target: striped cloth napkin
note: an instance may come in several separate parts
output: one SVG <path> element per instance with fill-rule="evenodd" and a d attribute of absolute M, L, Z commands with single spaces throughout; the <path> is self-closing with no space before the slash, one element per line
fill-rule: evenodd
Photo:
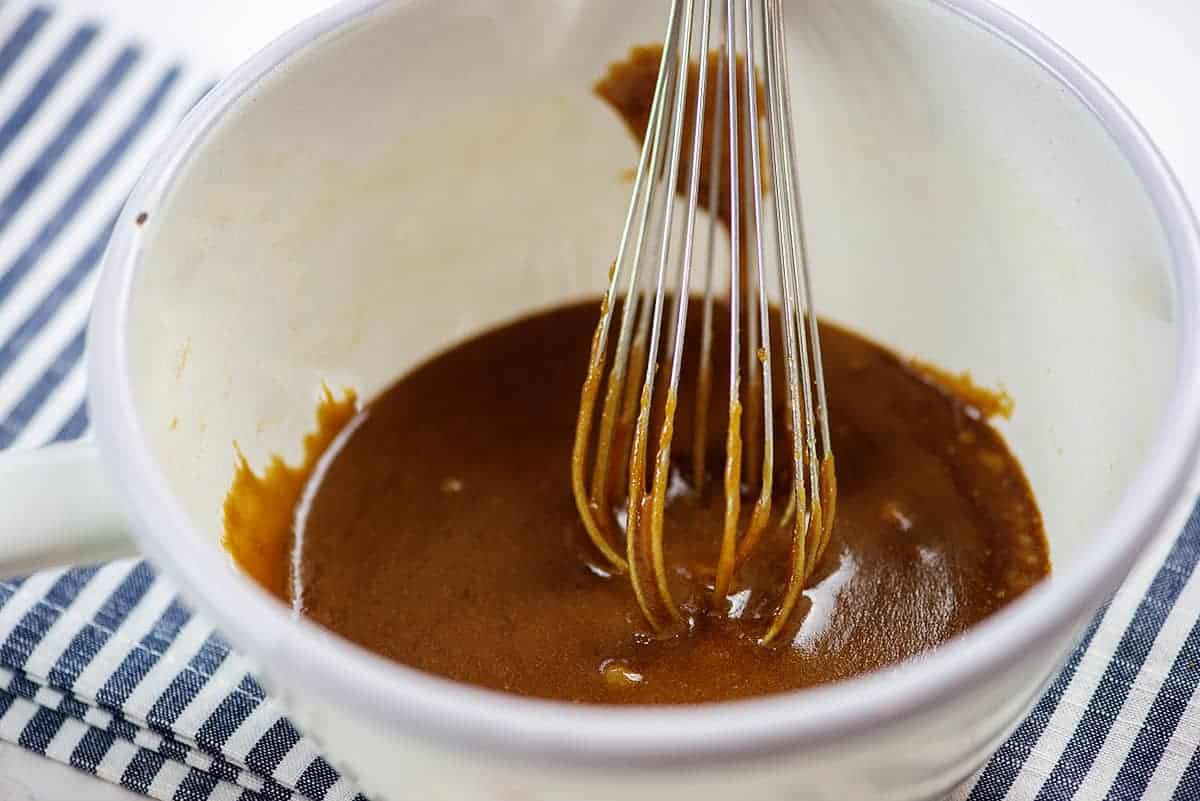
<path fill-rule="evenodd" d="M 194 616 L 144 561 L 118 561 L 106 565 L 55 570 L 0 583 L 0 738 L 154 798 L 180 801 L 362 798 L 349 780 L 339 775 L 253 678 L 246 664 L 202 618 Z M 87 434 L 82 358 L 85 320 L 99 258 L 118 208 L 151 149 L 211 84 L 178 62 L 105 26 L 50 7 L 11 2 L 0 6 L 0 447 L 28 447 Z M 1136 799 L 1200 801 L 1200 628 L 1200 574 L 1200 516 L 1194 514 L 1179 537 L 1157 545 L 1090 625 L 1082 643 L 1026 721 L 981 772 L 951 796 L 952 801 L 1051 801 L 1059 799 Z"/>
<path fill-rule="evenodd" d="M 176 801 L 283 801 L 294 798 L 346 801 L 364 798 L 318 754 L 313 744 L 295 728 L 249 673 L 247 665 L 203 619 L 194 616 L 144 561 L 122 560 L 99 566 L 66 568 L 0 584 L 0 738 L 143 794 Z"/>

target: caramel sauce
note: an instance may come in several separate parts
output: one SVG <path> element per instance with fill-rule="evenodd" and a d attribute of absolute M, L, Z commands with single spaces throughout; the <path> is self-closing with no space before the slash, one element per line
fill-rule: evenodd
<path fill-rule="evenodd" d="M 683 632 L 656 606 L 672 636 L 657 635 L 643 618 L 628 579 L 607 569 L 579 522 L 566 469 L 598 300 L 544 312 L 475 337 L 420 366 L 367 405 L 326 460 L 308 508 L 300 558 L 303 614 L 365 647 L 403 663 L 453 679 L 519 694 L 586 702 L 647 704 L 710 701 L 785 691 L 837 680 L 923 654 L 1009 603 L 1049 573 L 1048 549 L 1031 489 L 1000 436 L 963 402 L 884 349 L 833 325 L 821 325 L 839 494 L 820 498 L 823 518 L 836 502 L 833 528 L 813 527 L 809 538 L 829 537 L 828 547 L 805 586 L 790 586 L 792 522 L 781 524 L 791 486 L 789 464 L 775 475 L 775 509 L 758 546 L 713 604 L 726 515 L 724 492 L 727 387 L 714 384 L 704 482 L 698 482 L 692 468 L 699 332 L 690 328 L 677 402 L 675 441 L 665 498 L 663 554 L 667 586 L 683 615 Z M 789 589 L 797 608 L 771 648 L 758 644 Z M 640 549 L 631 555 L 643 572 L 642 585 L 657 594 L 657 555 Z M 745 531 L 758 488 L 746 488 L 737 521 Z M 727 350 L 713 351 L 718 376 L 729 367 Z M 615 522 L 630 513 L 618 500 L 606 511 Z M 781 424 L 776 447 L 785 448 L 792 434 Z M 727 336 L 726 322 L 715 316 L 716 335 Z"/>

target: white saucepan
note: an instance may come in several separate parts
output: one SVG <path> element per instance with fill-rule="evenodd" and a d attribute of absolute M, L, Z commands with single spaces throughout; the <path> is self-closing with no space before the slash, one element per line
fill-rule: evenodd
<path fill-rule="evenodd" d="M 837 685 L 760 700 L 688 708 L 606 709 L 527 700 L 461 686 L 382 660 L 291 614 L 235 570 L 219 543 L 222 500 L 233 476 L 235 439 L 256 467 L 275 452 L 296 460 L 323 382 L 371 397 L 411 366 L 464 335 L 535 309 L 600 292 L 616 246 L 636 144 L 589 87 L 630 45 L 661 40 L 666 3 L 639 0 L 351 0 L 289 32 L 231 75 L 194 110 L 148 168 L 120 218 L 103 266 L 89 338 L 91 408 L 97 442 L 0 459 L 0 528 L 5 568 L 114 552 L 127 518 L 142 550 L 254 660 L 304 728 L 376 799 L 682 801 L 703 798 L 908 801 L 939 796 L 978 768 L 1033 702 L 1090 617 L 1155 537 L 1172 529 L 1196 464 L 1200 411 L 1196 310 L 1200 308 L 1200 242 L 1194 220 L 1170 172 L 1138 125 L 1086 70 L 1036 32 L 983 0 L 797 0 L 788 4 L 798 144 L 818 307 L 825 315 L 905 352 L 1008 388 L 1017 413 L 1002 429 L 1028 472 L 1045 517 L 1055 568 L 1054 578 L 963 636 L 915 662 Z"/>

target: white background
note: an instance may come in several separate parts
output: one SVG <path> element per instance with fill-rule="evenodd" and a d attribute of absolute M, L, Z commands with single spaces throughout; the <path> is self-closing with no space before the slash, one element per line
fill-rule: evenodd
<path fill-rule="evenodd" d="M 1003 0 L 1002 4 L 1049 35 L 1097 73 L 1132 110 L 1154 137 L 1195 200 L 1200 206 L 1200 0 Z M 100 19 L 112 19 L 153 45 L 193 55 L 191 60 L 220 75 L 296 22 L 332 4 L 331 0 L 210 0 L 178 4 L 164 0 L 67 0 L 62 4 L 88 10 Z M 0 799 L 7 801 L 129 801 L 140 798 L 4 743 L 0 743 Z"/>

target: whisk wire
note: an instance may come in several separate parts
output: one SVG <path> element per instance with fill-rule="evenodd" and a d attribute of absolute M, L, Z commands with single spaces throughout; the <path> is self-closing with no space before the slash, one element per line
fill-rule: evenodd
<path fill-rule="evenodd" d="M 739 116 L 737 111 L 739 93 L 735 57 L 736 17 L 734 0 L 726 0 L 723 28 L 722 66 L 725 73 L 725 89 L 728 106 L 729 212 L 730 265 L 729 272 L 729 362 L 728 419 L 726 437 L 726 454 L 723 487 L 725 498 L 725 513 L 714 588 L 714 601 L 720 602 L 732 579 L 735 568 L 737 532 L 741 514 L 742 428 L 742 412 L 740 384 L 741 312 L 741 214 L 740 192 L 736 190 L 741 181 Z M 709 212 L 715 217 L 720 215 L 715 205 Z M 720 160 L 711 166 L 716 174 Z M 716 120 L 713 127 L 720 127 L 720 121 Z M 719 183 L 719 177 L 713 177 L 713 183 Z"/>
<path fill-rule="evenodd" d="M 719 215 L 718 210 L 720 181 L 710 176 L 707 207 L 710 211 L 707 232 L 706 263 L 703 289 L 704 299 L 701 328 L 701 337 L 693 431 L 693 486 L 698 493 L 704 493 L 706 483 L 708 422 L 712 385 L 712 354 L 714 299 L 713 287 L 716 259 L 715 249 Z M 709 155 L 709 165 L 720 164 L 724 130 L 715 120 L 725 102 L 725 84 L 720 79 L 728 48 L 722 43 L 715 73 L 716 96 L 714 102 L 714 118 Z"/>

